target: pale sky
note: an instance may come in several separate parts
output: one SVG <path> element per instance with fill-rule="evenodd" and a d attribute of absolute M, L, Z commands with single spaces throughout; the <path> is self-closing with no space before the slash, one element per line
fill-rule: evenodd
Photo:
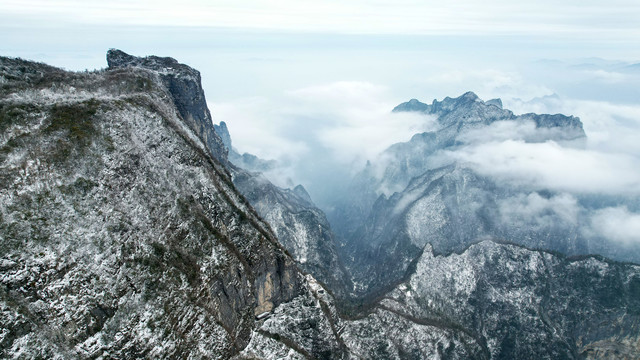
<path fill-rule="evenodd" d="M 39 0 L 3 0 L 0 4 L 0 18 L 6 24 L 27 25 L 32 21 L 53 24 L 65 23 L 115 25 L 194 26 L 272 29 L 302 31 L 371 34 L 477 34 L 481 35 L 514 34 L 567 36 L 575 38 L 591 37 L 620 41 L 640 38 L 640 2 L 633 0 L 613 0 L 607 1 L 581 0 L 560 1 L 554 0 L 520 1 L 499 0 L 415 1 L 409 0 L 379 1 L 352 0 L 348 1 L 286 0 L 259 1 L 255 0 L 234 1 L 174 0 L 102 1 L 74 0 L 59 1 Z"/>

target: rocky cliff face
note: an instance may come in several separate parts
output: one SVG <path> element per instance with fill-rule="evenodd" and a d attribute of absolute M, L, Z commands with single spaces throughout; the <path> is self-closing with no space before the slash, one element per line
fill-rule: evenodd
<path fill-rule="evenodd" d="M 133 67 L 148 69 L 155 72 L 167 90 L 169 97 L 172 101 L 183 121 L 206 145 L 213 156 L 221 162 L 226 163 L 227 151 L 221 138 L 216 135 L 210 112 L 207 105 L 201 83 L 201 77 L 199 71 L 178 62 L 174 58 L 151 56 L 143 58 L 130 55 L 115 49 L 110 49 L 107 54 L 107 61 L 109 69 Z"/>
<path fill-rule="evenodd" d="M 266 222 L 270 225 L 280 242 L 298 263 L 300 268 L 331 288 L 336 295 L 344 296 L 351 287 L 350 279 L 340 260 L 332 230 L 323 211 L 316 207 L 311 198 L 301 184 L 291 189 L 285 189 L 274 185 L 259 172 L 269 171 L 275 165 L 275 161 L 266 161 L 247 153 L 241 155 L 232 147 L 232 140 L 226 123 L 222 122 L 218 125 L 214 125 L 215 131 L 220 136 L 229 152 L 229 162 L 228 167 L 232 174 L 233 183 Z"/>
<path fill-rule="evenodd" d="M 175 59 L 152 56 L 144 58 L 132 56 L 118 50 L 110 50 L 107 54 L 107 60 L 110 69 L 132 67 L 148 69 L 157 73 L 184 122 L 203 141 L 214 157 L 224 164 L 232 174 L 231 178 L 237 188 L 257 211 L 260 216 L 267 221 L 280 241 L 304 270 L 312 273 L 321 281 L 331 284 L 336 291 L 347 286 L 348 278 L 340 266 L 330 228 L 324 214 L 313 205 L 310 198 L 305 199 L 294 192 L 276 187 L 254 171 L 267 171 L 273 164 L 246 153 L 242 155 L 233 149 L 231 137 L 225 122 L 213 125 L 201 85 L 200 73 L 196 70 L 179 63 Z"/>
<path fill-rule="evenodd" d="M 226 123 L 223 121 L 216 125 L 214 123 L 214 130 L 221 138 L 225 147 L 228 152 L 228 159 L 235 166 L 250 172 L 266 172 L 274 169 L 277 165 L 276 160 L 264 160 L 252 154 L 246 153 L 240 154 L 233 146 L 231 137 Z"/>
<path fill-rule="evenodd" d="M 4 58 L 0 60 L 0 74 L 3 80 L 0 107 L 2 140 L 0 154 L 0 233 L 2 252 L 0 261 L 1 353 L 6 358 L 185 357 L 228 358 L 248 345 L 256 316 L 300 295 L 302 277 L 269 228 L 236 191 L 229 176 L 208 145 L 221 141 L 193 128 L 195 117 L 181 111 L 161 71 L 135 67 L 117 67 L 94 73 L 69 73 L 43 65 Z M 187 79 L 179 67 L 173 68 L 172 78 Z"/>
<path fill-rule="evenodd" d="M 279 241 L 290 253 L 298 263 L 300 268 L 328 286 L 337 295 L 344 296 L 351 287 L 350 279 L 339 258 L 333 233 L 324 213 L 314 205 L 303 187 L 299 185 L 292 190 L 279 188 L 272 184 L 260 174 L 251 173 L 236 168 L 233 172 L 233 181 L 238 190 L 242 193 L 266 222 L 270 224 Z"/>

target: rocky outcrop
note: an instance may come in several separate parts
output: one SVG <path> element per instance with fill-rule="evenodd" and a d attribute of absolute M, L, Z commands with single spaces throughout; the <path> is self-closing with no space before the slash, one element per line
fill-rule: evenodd
<path fill-rule="evenodd" d="M 227 157 L 227 151 L 222 140 L 216 133 L 214 129 L 210 112 L 208 108 L 201 83 L 201 77 L 198 71 L 169 57 L 148 56 L 143 58 L 130 55 L 120 50 L 112 49 L 107 52 L 107 61 L 109 69 L 136 67 L 152 70 L 161 80 L 185 124 L 206 144 L 214 157 L 225 164 Z"/>
<path fill-rule="evenodd" d="M 228 167 L 232 174 L 233 183 L 255 209 L 260 216 L 270 225 L 280 242 L 289 252 L 299 265 L 302 270 L 313 275 L 316 279 L 327 285 L 336 294 L 343 297 L 351 286 L 349 278 L 339 258 L 332 230 L 323 211 L 316 207 L 309 195 L 302 185 L 298 185 L 292 189 L 281 188 L 273 184 L 261 173 L 269 170 L 275 165 L 275 161 L 266 161 L 247 153 L 240 155 L 232 146 L 232 142 L 226 122 L 222 122 L 218 125 L 213 125 L 229 151 L 229 159 L 231 163 Z"/>
<path fill-rule="evenodd" d="M 215 132 L 219 135 L 223 144 L 229 153 L 233 150 L 232 146 L 232 142 L 228 128 L 225 122 L 223 121 L 218 124 L 219 125 L 213 124 Z"/>
<path fill-rule="evenodd" d="M 47 358 L 145 357 L 150 358 L 229 358 L 248 345 L 255 325 L 255 317 L 301 295 L 303 278 L 270 229 L 236 191 L 224 167 L 209 151 L 212 138 L 193 131 L 193 115 L 187 122 L 174 94 L 162 76 L 162 68 L 112 66 L 109 70 L 90 73 L 68 73 L 42 65 L 0 57 L 0 74 L 4 79 L 0 107 L 0 124 L 3 133 L 0 151 L 0 302 L 0 357 Z M 179 78 L 188 90 L 198 88 Z"/>
<path fill-rule="evenodd" d="M 473 92 L 468 92 L 457 98 L 447 97 L 441 101 L 435 100 L 429 105 L 414 99 L 394 107 L 393 112 L 419 112 L 437 116 L 438 123 L 445 127 L 455 125 L 459 131 L 469 127 L 469 124 L 480 123 L 487 125 L 497 121 L 514 121 L 518 122 L 533 121 L 538 128 L 562 128 L 562 132 L 557 134 L 552 140 L 571 140 L 585 136 L 581 121 L 576 117 L 559 114 L 551 115 L 530 113 L 516 116 L 512 111 L 502 108 L 502 101 L 498 99 L 483 101 Z"/>
<path fill-rule="evenodd" d="M 266 172 L 275 169 L 278 163 L 274 160 L 265 160 L 249 153 L 240 154 L 233 146 L 231 137 L 226 123 L 223 121 L 216 125 L 214 123 L 214 128 L 216 132 L 220 137 L 228 153 L 228 160 L 235 166 L 251 172 Z"/>
<path fill-rule="evenodd" d="M 450 149 L 475 141 L 474 136 L 482 131 L 491 132 L 489 127 L 507 123 L 513 127 L 514 136 L 519 140 L 532 143 L 537 142 L 555 141 L 560 143 L 580 140 L 586 137 L 580 118 L 558 114 L 553 115 L 530 113 L 517 116 L 507 109 L 484 102 L 472 92 L 468 92 L 457 98 L 447 97 L 441 101 L 435 100 L 429 105 L 413 100 L 399 105 L 392 110 L 395 112 L 410 111 L 423 113 L 431 116 L 435 116 L 439 127 L 436 131 L 417 134 L 409 142 L 392 145 L 383 155 L 389 158 L 384 178 L 390 178 L 393 184 L 381 184 L 393 192 L 402 190 L 412 178 L 433 167 L 428 157 L 438 150 Z M 527 128 L 528 123 L 535 129 Z"/>
<path fill-rule="evenodd" d="M 501 109 L 503 108 L 503 104 L 501 99 L 499 98 L 494 98 L 496 99 L 491 99 L 484 102 L 488 105 L 493 105 Z"/>

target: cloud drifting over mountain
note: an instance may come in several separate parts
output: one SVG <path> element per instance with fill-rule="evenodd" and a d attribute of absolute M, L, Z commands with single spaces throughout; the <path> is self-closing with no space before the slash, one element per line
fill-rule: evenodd
<path fill-rule="evenodd" d="M 265 158 L 278 160 L 282 166 L 290 169 L 270 179 L 283 187 L 291 183 L 289 179 L 282 179 L 282 174 L 291 175 L 293 182 L 302 182 L 313 193 L 329 191 L 362 168 L 367 160 L 373 159 L 392 144 L 408 140 L 415 133 L 430 130 L 435 126 L 433 120 L 417 114 L 390 112 L 396 103 L 389 101 L 390 95 L 385 87 L 366 82 L 347 81 L 302 88 L 287 92 L 276 98 L 244 99 L 231 103 L 219 103 L 212 106 L 216 119 L 227 122 L 235 146 L 239 151 L 253 153 Z"/>
<path fill-rule="evenodd" d="M 260 98 L 244 99 L 231 103 L 216 103 L 213 108 L 217 118 L 226 121 L 232 133 L 236 131 L 242 135 L 234 137 L 234 144 L 242 151 L 259 154 L 267 158 L 284 158 L 295 159 L 300 156 L 304 157 L 309 151 L 323 149 L 329 152 L 337 161 L 349 164 L 355 161 L 363 162 L 377 155 L 393 143 L 404 141 L 416 132 L 428 130 L 434 126 L 432 122 L 420 115 L 407 113 L 391 113 L 389 109 L 395 104 L 388 101 L 388 92 L 384 87 L 366 82 L 358 82 L 352 81 L 327 84 L 290 91 L 277 98 Z"/>
<path fill-rule="evenodd" d="M 596 234 L 623 244 L 640 243 L 640 214 L 631 212 L 624 206 L 622 207 L 612 207 L 599 210 L 595 212 L 591 219 L 591 230 Z"/>
<path fill-rule="evenodd" d="M 445 155 L 469 165 L 481 174 L 522 186 L 526 186 L 535 189 L 549 189 L 582 193 L 627 194 L 640 195 L 640 170 L 640 160 L 628 154 L 616 154 L 562 147 L 555 142 L 537 143 L 526 143 L 522 141 L 507 140 L 500 142 L 491 142 L 465 147 L 459 150 L 446 153 Z"/>

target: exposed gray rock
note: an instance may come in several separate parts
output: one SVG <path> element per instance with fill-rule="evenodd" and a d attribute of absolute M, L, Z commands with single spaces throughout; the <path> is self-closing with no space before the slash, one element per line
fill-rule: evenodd
<path fill-rule="evenodd" d="M 417 112 L 427 112 L 430 110 L 430 106 L 427 104 L 423 103 L 416 99 L 412 99 L 409 101 L 401 104 L 397 106 L 392 110 L 395 112 L 408 112 L 412 111 Z"/>
<path fill-rule="evenodd" d="M 228 160 L 233 164 L 245 170 L 252 172 L 266 172 L 275 169 L 277 165 L 276 160 L 263 160 L 254 155 L 247 153 L 240 154 L 232 145 L 232 140 L 226 123 L 223 120 L 219 125 L 214 125 L 215 132 L 219 135 L 228 153 Z"/>
<path fill-rule="evenodd" d="M 0 105 L 0 124 L 3 134 L 0 153 L 0 234 L 1 255 L 0 290 L 0 356 L 6 358 L 133 358 L 228 358 L 248 345 L 256 316 L 300 295 L 302 277 L 269 228 L 235 190 L 224 167 L 209 154 L 207 145 L 195 134 L 169 98 L 169 91 L 156 72 L 141 68 L 115 68 L 105 72 L 70 73 L 18 60 L 0 58 L 0 72 L 9 81 L 3 84 Z"/>
<path fill-rule="evenodd" d="M 187 124 L 196 135 L 202 139 L 210 150 L 213 156 L 223 163 L 227 162 L 227 151 L 222 140 L 216 133 L 213 126 L 211 115 L 208 108 L 201 83 L 200 72 L 169 57 L 148 56 L 144 58 L 132 56 L 120 50 L 112 49 L 107 52 L 107 62 L 110 69 L 133 67 L 138 67 L 153 70 L 161 79 L 185 124 Z"/>
<path fill-rule="evenodd" d="M 531 219 L 511 210 L 532 203 L 577 203 L 594 203 L 589 200 L 566 198 L 561 194 L 496 183 L 491 179 L 480 175 L 466 165 L 453 162 L 443 163 L 441 152 L 455 150 L 493 136 L 492 129 L 498 125 L 508 125 L 511 133 L 521 141 L 530 142 L 556 141 L 560 143 L 582 141 L 585 136 L 580 119 L 571 116 L 527 114 L 516 116 L 512 112 L 482 101 L 471 91 L 457 98 L 446 98 L 428 105 L 414 99 L 395 108 L 394 111 L 417 111 L 435 117 L 438 124 L 437 131 L 416 134 L 407 142 L 392 145 L 374 162 L 369 164 L 354 179 L 347 197 L 327 214 L 339 240 L 345 265 L 351 274 L 357 296 L 375 296 L 387 290 L 406 275 L 411 265 L 427 243 L 438 253 L 448 253 L 466 248 L 469 244 L 488 238 L 506 239 L 528 247 L 554 250 L 573 255 L 596 253 L 626 261 L 640 258 L 640 247 L 615 245 L 608 241 L 595 241 L 582 235 L 579 227 L 589 220 L 580 213 L 569 215 L 554 212 L 553 208 L 543 209 Z"/>
<path fill-rule="evenodd" d="M 223 120 L 219 125 L 213 125 L 215 131 L 220 137 L 224 146 L 229 152 L 232 151 L 232 141 L 226 124 Z"/>
<path fill-rule="evenodd" d="M 339 258 L 332 231 L 324 213 L 316 207 L 309 195 L 302 185 L 297 185 L 293 190 L 281 188 L 272 184 L 259 171 L 268 171 L 272 162 L 265 161 L 253 155 L 245 153 L 241 156 L 232 147 L 232 141 L 226 123 L 222 122 L 214 127 L 229 150 L 229 166 L 234 184 L 256 210 L 260 216 L 268 222 L 279 240 L 299 264 L 300 268 L 309 273 L 332 289 L 335 293 L 343 296 L 351 286 L 349 278 Z"/>
<path fill-rule="evenodd" d="M 493 105 L 501 109 L 503 108 L 503 104 L 501 99 L 499 98 L 495 98 L 497 99 L 491 99 L 484 102 L 488 105 Z"/>
<path fill-rule="evenodd" d="M 304 188 L 300 184 L 292 190 L 280 188 L 272 184 L 268 180 L 258 173 L 252 173 L 239 169 L 232 170 L 234 184 L 252 205 L 263 219 L 270 224 L 279 241 L 299 264 L 300 268 L 311 274 L 317 279 L 325 284 L 337 294 L 344 296 L 351 286 L 349 278 L 339 258 L 332 231 L 324 213 L 313 204 L 310 197 Z"/>
<path fill-rule="evenodd" d="M 443 101 L 434 100 L 431 105 L 420 103 L 415 99 L 399 105 L 393 109 L 394 112 L 415 111 L 436 117 L 438 125 L 437 131 L 415 134 L 410 141 L 392 145 L 381 157 L 385 162 L 374 163 L 370 171 L 385 172 L 377 185 L 377 191 L 389 195 L 403 190 L 411 179 L 435 167 L 439 167 L 430 156 L 441 150 L 454 150 L 459 146 L 473 142 L 478 135 L 490 136 L 494 126 L 506 123 L 513 127 L 513 131 L 518 134 L 520 140 L 533 143 L 553 140 L 560 143 L 570 142 L 578 143 L 586 137 L 581 121 L 577 117 L 561 115 L 533 114 L 514 115 L 511 111 L 498 106 L 488 105 L 470 91 L 457 98 L 446 97 Z M 383 166 L 383 171 L 374 167 Z"/>

